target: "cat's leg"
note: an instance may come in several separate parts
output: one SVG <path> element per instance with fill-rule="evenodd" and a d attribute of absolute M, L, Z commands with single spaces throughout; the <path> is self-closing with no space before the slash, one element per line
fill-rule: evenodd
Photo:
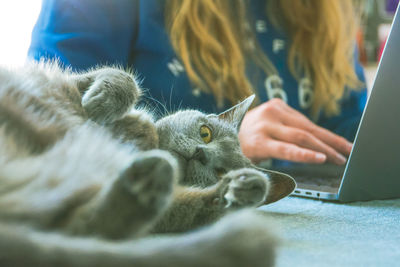
<path fill-rule="evenodd" d="M 156 220 L 166 209 L 170 202 L 173 184 L 176 179 L 177 172 L 177 168 L 175 160 L 169 153 L 159 150 L 152 150 L 139 154 L 129 167 L 124 170 L 95 207 L 94 213 L 89 212 L 93 207 L 88 206 L 83 209 L 81 214 L 76 215 L 82 217 L 83 221 L 88 220 L 87 223 L 75 225 L 70 231 L 74 234 L 85 234 L 90 233 L 113 239 L 123 238 L 127 238 L 133 235 L 136 236 L 146 233 Z"/>
<path fill-rule="evenodd" d="M 111 68 L 107 67 L 80 74 L 75 74 L 71 76 L 72 79 L 76 84 L 82 96 L 82 105 L 86 111 L 89 118 L 97 123 L 104 124 L 110 123 L 122 117 L 132 106 L 139 97 L 140 93 L 139 87 L 133 75 L 117 68 Z"/>
<path fill-rule="evenodd" d="M 137 100 L 141 93 L 140 89 L 133 75 L 119 69 L 113 68 L 102 68 L 82 74 L 75 74 L 71 76 L 82 95 L 82 105 L 90 119 L 98 123 L 107 127 L 112 133 L 114 137 L 126 142 L 133 142 L 139 149 L 146 150 L 153 149 L 158 147 L 158 137 L 153 118 L 145 110 L 131 110 L 128 115 L 129 110 Z"/>
<path fill-rule="evenodd" d="M 93 238 L 72 237 L 53 232 L 42 232 L 29 230 L 13 224 L 9 225 L 0 224 L 0 266 L 39 266 L 43 267 L 62 266 L 76 267 L 80 266 L 93 267 L 113 266 L 126 267 L 131 266 L 154 267 L 163 266 L 167 267 L 186 266 L 201 267 L 205 266 L 234 267 L 248 266 L 259 267 L 273 266 L 276 243 L 276 238 L 270 234 L 274 231 L 269 222 L 261 215 L 246 210 L 229 215 L 210 227 L 186 234 L 175 236 L 164 236 L 119 242 L 110 242 Z"/>
<path fill-rule="evenodd" d="M 144 111 L 140 110 L 132 110 L 130 113 L 115 121 L 107 125 L 114 137 L 120 140 L 124 143 L 132 143 L 141 150 L 146 150 L 158 148 L 159 144 L 159 139 L 157 131 L 153 119 L 149 114 Z"/>
<path fill-rule="evenodd" d="M 145 110 L 133 110 L 127 114 L 129 110 L 139 97 L 141 92 L 139 87 L 133 75 L 118 69 L 112 68 L 102 68 L 87 73 L 72 75 L 73 80 L 75 80 L 78 88 L 82 95 L 82 105 L 90 119 L 107 127 L 112 133 L 114 137 L 126 142 L 133 142 L 139 149 L 146 150 L 153 149 L 158 147 L 158 137 L 153 118 Z"/>
<path fill-rule="evenodd" d="M 216 220 L 228 212 L 232 211 L 245 207 L 256 207 L 264 203 L 268 193 L 269 185 L 267 177 L 261 172 L 254 169 L 246 168 L 241 169 L 229 172 L 223 176 L 219 183 L 213 186 L 204 189 L 200 188 L 181 187 L 176 190 L 172 204 L 166 213 L 158 222 L 153 229 L 154 232 L 177 232 L 189 230 L 212 222 Z"/>

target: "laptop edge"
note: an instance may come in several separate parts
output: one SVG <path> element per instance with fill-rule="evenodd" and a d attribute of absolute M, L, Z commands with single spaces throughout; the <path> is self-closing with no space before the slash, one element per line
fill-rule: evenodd
<path fill-rule="evenodd" d="M 400 30 L 399 5 L 393 20 L 391 30 L 379 64 L 371 92 L 366 104 L 355 139 L 354 144 L 347 163 L 339 189 L 337 193 L 324 192 L 297 187 L 292 195 L 325 200 L 345 202 L 395 198 L 400 197 L 400 74 L 400 50 L 395 48 L 400 47 Z"/>

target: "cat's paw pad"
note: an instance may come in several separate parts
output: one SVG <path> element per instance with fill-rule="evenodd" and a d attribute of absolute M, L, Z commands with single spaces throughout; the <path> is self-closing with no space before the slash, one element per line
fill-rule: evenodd
<path fill-rule="evenodd" d="M 170 200 L 173 187 L 174 179 L 176 179 L 177 171 L 177 165 L 175 159 L 167 152 L 159 150 L 151 150 L 149 151 L 140 153 L 130 166 L 126 169 L 121 177 L 123 179 L 123 183 L 130 193 L 136 196 L 138 202 L 150 208 L 155 207 L 153 208 L 166 205 Z"/>
<path fill-rule="evenodd" d="M 93 72 L 93 80 L 88 89 L 84 94 L 82 98 L 82 105 L 86 111 L 89 118 L 98 123 L 109 123 L 119 118 L 126 113 L 138 97 L 139 97 L 140 91 L 136 82 L 131 75 L 121 70 L 109 68 L 105 68 Z"/>
<path fill-rule="evenodd" d="M 264 176 L 264 174 L 256 170 L 247 168 L 243 168 L 238 170 L 232 171 L 226 174 L 223 178 L 226 182 L 226 188 L 223 192 L 223 197 L 226 203 L 226 207 L 249 207 L 258 206 L 262 204 L 265 200 L 268 192 L 268 180 Z"/>

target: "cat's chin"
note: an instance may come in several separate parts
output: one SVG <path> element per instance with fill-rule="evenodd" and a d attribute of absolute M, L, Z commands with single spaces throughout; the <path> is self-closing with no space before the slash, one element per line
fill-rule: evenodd
<path fill-rule="evenodd" d="M 202 164 L 200 161 L 196 160 L 189 160 L 187 163 L 184 181 L 186 185 L 194 185 L 202 187 L 207 187 L 217 183 L 219 179 L 216 175 L 214 169 L 210 166 Z"/>

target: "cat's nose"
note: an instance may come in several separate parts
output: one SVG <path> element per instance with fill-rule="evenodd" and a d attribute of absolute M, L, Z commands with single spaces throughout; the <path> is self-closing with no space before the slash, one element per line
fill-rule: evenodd
<path fill-rule="evenodd" d="M 199 161 L 204 165 L 206 165 L 208 162 L 207 155 L 206 157 L 205 149 L 200 146 L 197 146 L 195 151 L 192 157 L 194 159 Z"/>

